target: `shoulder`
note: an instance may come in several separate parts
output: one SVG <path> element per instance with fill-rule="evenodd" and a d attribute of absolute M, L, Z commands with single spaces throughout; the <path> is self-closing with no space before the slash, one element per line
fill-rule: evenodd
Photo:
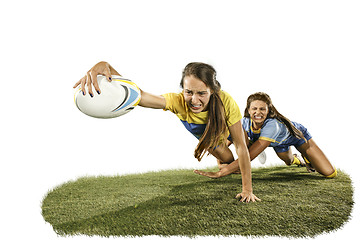
<path fill-rule="evenodd" d="M 266 119 L 261 129 L 261 134 L 264 135 L 269 135 L 267 134 L 273 135 L 277 135 L 286 130 L 286 128 L 282 122 L 277 119 L 273 118 L 268 118 L 270 119 Z"/>
<path fill-rule="evenodd" d="M 220 92 L 220 97 L 222 101 L 226 111 L 238 111 L 240 112 L 239 108 L 237 104 L 233 98 L 232 99 L 231 95 L 226 92 L 222 90 Z"/>
<path fill-rule="evenodd" d="M 225 110 L 226 117 L 228 122 L 228 126 L 230 126 L 241 120 L 242 116 L 240 112 L 240 110 L 237 104 L 233 98 L 232 99 L 231 95 L 226 92 L 222 90 L 220 92 L 220 97 L 223 103 Z"/>
<path fill-rule="evenodd" d="M 236 103 L 230 94 L 223 90 L 221 90 L 220 93 L 220 97 L 224 104 L 229 103 L 235 102 Z"/>
<path fill-rule="evenodd" d="M 167 94 L 162 94 L 162 96 L 166 99 L 173 101 L 184 99 L 184 97 L 182 93 L 165 93 Z"/>
<path fill-rule="evenodd" d="M 274 118 L 269 118 L 265 120 L 263 125 L 263 129 L 265 127 L 268 127 L 280 125 L 282 124 L 282 122 Z"/>
<path fill-rule="evenodd" d="M 259 139 L 260 139 L 272 142 L 276 142 L 277 139 L 280 134 L 281 136 L 282 131 L 281 122 L 274 118 L 268 118 L 270 119 L 266 119 L 261 129 Z"/>
<path fill-rule="evenodd" d="M 250 118 L 246 117 L 245 117 L 241 119 L 242 123 L 243 126 L 247 126 L 250 125 L 250 121 L 251 123 Z"/>
<path fill-rule="evenodd" d="M 175 113 L 182 110 L 186 108 L 186 105 L 183 93 L 166 93 L 168 94 L 163 94 L 161 95 L 165 98 L 166 104 L 166 106 L 164 110 L 169 110 Z"/>
<path fill-rule="evenodd" d="M 262 130 L 269 130 L 271 129 L 273 131 L 278 131 L 282 129 L 284 124 L 282 122 L 275 118 L 270 118 L 266 119 L 262 127 Z"/>

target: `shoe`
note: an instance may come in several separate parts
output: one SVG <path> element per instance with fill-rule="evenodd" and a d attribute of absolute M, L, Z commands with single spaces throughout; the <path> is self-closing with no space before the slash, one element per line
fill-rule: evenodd
<path fill-rule="evenodd" d="M 291 162 L 291 165 L 297 165 L 299 167 L 305 167 L 306 165 L 305 161 L 301 158 L 296 155 L 298 154 L 293 154 L 293 158 L 294 157 L 292 164 Z"/>

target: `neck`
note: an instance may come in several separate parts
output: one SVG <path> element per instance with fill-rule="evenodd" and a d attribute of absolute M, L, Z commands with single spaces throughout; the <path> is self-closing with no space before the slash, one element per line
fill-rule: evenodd
<path fill-rule="evenodd" d="M 258 130 L 262 128 L 264 122 L 258 123 L 257 123 L 253 121 L 252 122 L 252 126 L 254 130 Z"/>

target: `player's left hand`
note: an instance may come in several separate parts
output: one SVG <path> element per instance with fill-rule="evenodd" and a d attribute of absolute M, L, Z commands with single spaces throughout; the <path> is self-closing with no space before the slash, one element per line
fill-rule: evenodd
<path fill-rule="evenodd" d="M 253 194 L 252 192 L 248 191 L 242 191 L 241 193 L 237 194 L 235 198 L 238 199 L 239 199 L 239 201 L 248 203 L 249 202 L 261 201 L 261 199 L 260 199 Z"/>
<path fill-rule="evenodd" d="M 88 90 L 89 93 L 91 97 L 93 97 L 93 93 L 92 88 L 93 85 L 98 94 L 100 94 L 100 89 L 97 80 L 97 75 L 104 75 L 109 80 L 107 81 L 111 81 L 111 72 L 112 68 L 109 63 L 102 61 L 93 66 L 87 73 L 84 77 L 79 80 L 73 87 L 74 88 L 78 87 L 80 85 L 84 96 L 86 94 L 85 89 L 85 84 L 87 84 Z M 116 72 L 115 69 L 114 72 Z"/>
<path fill-rule="evenodd" d="M 193 172 L 200 175 L 215 179 L 218 178 L 222 177 L 220 173 L 220 171 L 216 172 L 207 172 L 199 170 L 194 170 Z"/>

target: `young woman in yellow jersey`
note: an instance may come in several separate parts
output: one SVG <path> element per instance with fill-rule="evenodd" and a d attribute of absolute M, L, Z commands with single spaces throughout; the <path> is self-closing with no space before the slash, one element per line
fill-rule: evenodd
<path fill-rule="evenodd" d="M 234 143 L 238 159 L 236 162 L 241 171 L 242 177 L 242 192 L 235 196 L 243 202 L 254 202 L 259 199 L 253 193 L 251 175 L 251 167 L 249 155 L 242 126 L 240 111 L 236 103 L 229 94 L 221 90 L 220 84 L 216 79 L 216 71 L 212 66 L 202 63 L 190 63 L 185 67 L 180 84 L 183 90 L 181 93 L 172 93 L 161 95 L 155 95 L 141 90 L 141 99 L 139 105 L 143 107 L 168 110 L 176 114 L 183 124 L 193 135 L 200 140 L 195 150 L 194 156 L 200 161 L 206 152 L 210 153 L 218 159 L 218 165 L 233 163 L 235 159 L 231 151 L 226 144 L 226 139 L 229 138 Z M 88 93 L 93 97 L 92 85 L 98 94 L 101 94 L 101 90 L 98 85 L 97 80 L 97 75 L 105 75 L 111 82 L 111 75 L 120 75 L 108 62 L 99 62 L 87 72 L 88 73 L 75 84 L 74 88 L 80 85 L 81 89 L 85 89 L 85 83 L 88 87 Z"/>
<path fill-rule="evenodd" d="M 329 178 L 333 178 L 337 175 L 337 171 L 331 164 L 329 160 L 315 142 L 309 132 L 303 125 L 291 121 L 278 112 L 272 103 L 271 98 L 265 93 L 259 92 L 249 96 L 247 100 L 247 104 L 244 117 L 242 120 L 244 130 L 249 148 L 250 158 L 252 160 L 268 147 L 273 147 L 278 157 L 284 161 L 288 166 L 295 161 L 300 161 L 298 157 L 292 153 L 290 146 L 294 146 L 302 155 L 307 165 L 308 171 L 316 171 Z M 196 171 L 198 174 L 213 178 L 217 178 L 225 176 L 238 170 L 236 161 L 217 172 L 210 172 Z"/>

